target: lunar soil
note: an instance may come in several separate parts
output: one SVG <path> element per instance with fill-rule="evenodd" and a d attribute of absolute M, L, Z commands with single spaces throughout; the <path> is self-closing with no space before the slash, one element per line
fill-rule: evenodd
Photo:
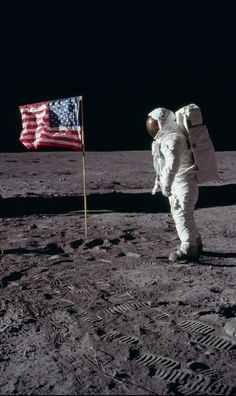
<path fill-rule="evenodd" d="M 82 160 L 82 152 L 43 152 L 2 153 L 0 160 L 1 194 L 0 205 L 0 395 L 7 395 L 202 395 L 236 395 L 236 249 L 235 222 L 236 162 L 234 152 L 217 152 L 220 181 L 200 186 L 198 203 L 195 212 L 196 222 L 203 239 L 204 251 L 198 262 L 169 264 L 168 255 L 179 243 L 167 200 L 161 193 L 151 196 L 155 176 L 150 151 L 86 152 L 87 236 L 85 230 Z"/>

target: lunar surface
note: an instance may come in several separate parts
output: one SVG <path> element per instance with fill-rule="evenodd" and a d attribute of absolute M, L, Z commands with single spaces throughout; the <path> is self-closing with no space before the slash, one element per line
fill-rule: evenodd
<path fill-rule="evenodd" d="M 86 152 L 87 237 L 85 231 L 82 152 L 50 152 L 1 153 L 0 164 L 0 249 L 0 357 L 1 361 L 0 394 L 70 395 L 236 395 L 236 237 L 235 233 L 236 205 L 236 158 L 234 152 L 217 152 L 220 181 L 200 186 L 195 218 L 203 240 L 204 251 L 197 263 L 168 263 L 168 256 L 179 242 L 170 213 L 168 201 L 159 191 L 155 196 L 150 195 L 155 178 L 150 151 Z"/>

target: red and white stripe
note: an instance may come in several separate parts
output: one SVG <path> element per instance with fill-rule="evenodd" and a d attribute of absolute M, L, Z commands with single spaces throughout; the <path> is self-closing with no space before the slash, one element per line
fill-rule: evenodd
<path fill-rule="evenodd" d="M 49 109 L 48 102 L 42 102 L 29 105 L 19 106 L 21 114 L 23 130 L 22 130 L 19 141 L 29 149 L 36 149 L 42 146 L 51 146 L 62 147 L 75 150 L 82 150 L 81 131 L 81 127 L 75 127 L 65 128 L 67 127 L 51 128 L 49 125 Z"/>

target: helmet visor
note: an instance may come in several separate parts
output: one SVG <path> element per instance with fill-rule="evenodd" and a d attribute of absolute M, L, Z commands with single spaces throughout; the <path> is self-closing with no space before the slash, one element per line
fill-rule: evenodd
<path fill-rule="evenodd" d="M 146 127 L 149 134 L 153 139 L 157 134 L 159 131 L 159 126 L 158 121 L 153 118 L 150 116 L 148 116 L 146 123 Z"/>

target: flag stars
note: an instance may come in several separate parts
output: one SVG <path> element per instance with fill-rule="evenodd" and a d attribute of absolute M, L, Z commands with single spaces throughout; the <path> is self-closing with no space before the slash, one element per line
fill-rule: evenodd
<path fill-rule="evenodd" d="M 68 127 L 74 126 L 78 126 L 78 98 L 72 98 L 68 99 L 49 102 L 49 107 L 50 113 L 49 111 L 50 126 L 53 127 L 65 126 Z"/>

